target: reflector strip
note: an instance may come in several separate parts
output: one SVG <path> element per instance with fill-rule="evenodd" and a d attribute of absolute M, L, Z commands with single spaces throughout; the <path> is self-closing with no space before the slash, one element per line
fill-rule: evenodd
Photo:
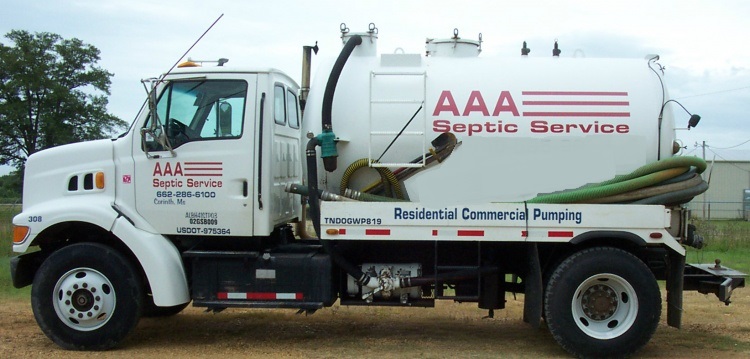
<path fill-rule="evenodd" d="M 283 293 L 261 292 L 240 293 L 232 292 L 220 292 L 216 294 L 218 299 L 241 300 L 303 300 L 304 298 L 303 293 Z"/>
<path fill-rule="evenodd" d="M 345 228 L 341 228 L 343 229 L 339 229 L 339 234 L 342 235 L 346 235 L 346 231 L 347 232 Z"/>
<path fill-rule="evenodd" d="M 366 235 L 390 235 L 391 233 L 390 229 L 366 229 L 365 232 Z"/>
<path fill-rule="evenodd" d="M 572 231 L 549 231 L 548 233 L 548 237 L 554 238 L 561 237 L 573 237 L 574 235 Z"/>
<path fill-rule="evenodd" d="M 465 236 L 469 236 L 474 237 L 478 236 L 479 237 L 483 237 L 484 235 L 484 230 L 458 230 L 456 235 L 460 237 Z"/>

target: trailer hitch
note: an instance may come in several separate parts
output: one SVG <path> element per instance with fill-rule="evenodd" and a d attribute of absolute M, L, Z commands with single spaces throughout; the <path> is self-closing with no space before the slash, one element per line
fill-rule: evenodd
<path fill-rule="evenodd" d="M 734 289 L 744 287 L 746 274 L 721 265 L 721 260 L 717 259 L 714 264 L 686 264 L 684 274 L 684 290 L 694 290 L 704 294 L 715 294 L 719 300 L 723 302 L 727 305 L 731 303 L 730 298 Z"/>

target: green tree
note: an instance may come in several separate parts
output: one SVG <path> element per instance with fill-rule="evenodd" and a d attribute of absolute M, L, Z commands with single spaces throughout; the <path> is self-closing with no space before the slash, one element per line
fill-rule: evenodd
<path fill-rule="evenodd" d="M 22 195 L 21 193 L 22 189 L 22 174 L 18 169 L 6 175 L 0 177 L 0 204 L 5 203 L 10 200 L 13 201 L 21 199 Z"/>
<path fill-rule="evenodd" d="M 97 66 L 100 52 L 97 48 L 78 39 L 64 39 L 59 35 L 45 32 L 32 34 L 21 30 L 13 30 L 4 36 L 13 43 L 10 47 L 0 43 L 0 164 L 9 164 L 21 169 L 29 155 L 44 149 L 68 143 L 104 138 L 126 125 L 124 121 L 108 113 L 106 109 L 111 81 L 113 74 Z"/>

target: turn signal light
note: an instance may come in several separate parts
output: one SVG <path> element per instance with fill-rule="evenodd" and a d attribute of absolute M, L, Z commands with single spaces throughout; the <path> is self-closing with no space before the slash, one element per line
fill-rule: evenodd
<path fill-rule="evenodd" d="M 97 172 L 95 176 L 95 184 L 97 189 L 104 189 L 105 184 L 104 179 L 104 173 L 102 172 Z"/>
<path fill-rule="evenodd" d="M 330 228 L 326 230 L 326 234 L 331 235 L 337 235 L 339 234 L 339 230 L 337 229 Z"/>
<path fill-rule="evenodd" d="M 13 243 L 15 244 L 19 244 L 23 242 L 27 237 L 30 230 L 30 228 L 26 226 L 14 226 L 13 233 Z"/>

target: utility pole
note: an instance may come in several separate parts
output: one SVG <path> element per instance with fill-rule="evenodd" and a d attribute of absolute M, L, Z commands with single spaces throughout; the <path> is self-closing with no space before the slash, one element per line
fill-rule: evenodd
<path fill-rule="evenodd" d="M 703 205 L 703 215 L 702 217 L 705 221 L 706 217 L 706 207 L 708 199 L 707 192 L 708 191 L 704 192 Z M 705 154 L 706 149 L 706 145 L 705 141 L 702 141 L 702 157 L 705 162 L 706 155 Z M 704 182 L 706 180 L 705 176 L 704 178 Z"/>

